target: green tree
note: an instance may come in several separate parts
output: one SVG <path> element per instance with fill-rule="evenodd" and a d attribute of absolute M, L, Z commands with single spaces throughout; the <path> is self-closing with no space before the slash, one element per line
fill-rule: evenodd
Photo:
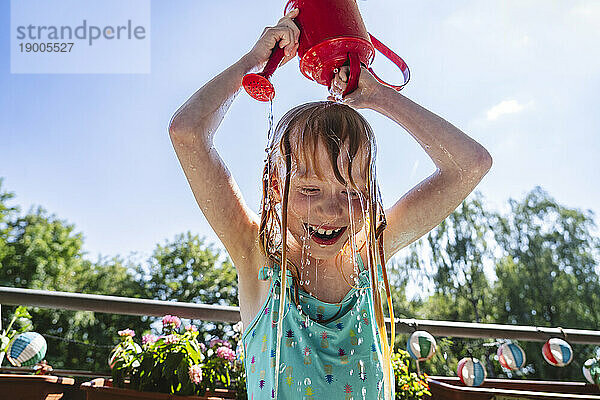
<path fill-rule="evenodd" d="M 138 279 L 144 288 L 145 297 L 163 300 L 174 300 L 185 302 L 238 306 L 237 274 L 233 264 L 211 245 L 206 245 L 200 237 L 187 232 L 176 236 L 174 240 L 161 245 L 157 245 L 152 255 L 146 264 L 137 268 Z M 207 340 L 213 336 L 230 336 L 233 332 L 229 328 L 231 324 L 195 321 L 202 336 Z"/>
<path fill-rule="evenodd" d="M 595 227 L 592 211 L 583 212 L 560 205 L 538 186 L 520 202 L 509 200 L 510 212 L 498 221 L 496 239 L 501 246 L 503 256 L 496 266 L 497 281 L 494 286 L 494 297 L 497 301 L 498 322 L 511 324 L 592 329 L 600 326 L 600 277 L 598 273 L 598 258 L 600 242 L 593 234 Z M 573 346 L 575 357 L 572 365 L 566 368 L 552 367 L 543 360 L 540 351 L 542 343 L 526 343 L 524 348 L 535 372 L 533 376 L 548 379 L 581 379 L 581 363 L 595 354 L 592 346 Z"/>
<path fill-rule="evenodd" d="M 430 256 L 430 263 L 434 266 L 435 272 L 433 276 L 435 290 L 430 303 L 431 307 L 426 307 L 428 314 L 436 318 L 476 322 L 492 322 L 494 316 L 490 301 L 490 295 L 491 285 L 484 269 L 484 264 L 493 265 L 494 260 L 493 249 L 493 231 L 490 225 L 491 214 L 485 210 L 482 197 L 478 192 L 466 200 L 437 227 L 427 235 L 427 252 Z"/>
<path fill-rule="evenodd" d="M 179 235 L 171 242 L 157 246 L 147 263 L 139 263 L 119 257 L 105 258 L 92 262 L 84 258 L 82 234 L 75 231 L 75 227 L 38 207 L 21 216 L 19 208 L 8 204 L 15 195 L 5 191 L 0 180 L 0 285 L 33 289 L 109 295 L 212 304 L 237 305 L 237 274 L 231 262 L 197 236 L 190 233 Z M 56 368 L 88 369 L 99 372 L 108 370 L 107 360 L 111 349 L 116 344 L 117 330 L 134 327 L 138 335 L 150 330 L 150 324 L 157 318 L 38 308 L 30 308 L 35 330 L 45 335 L 48 342 L 47 360 Z M 231 334 L 230 324 L 199 322 L 199 331 L 204 339 Z M 3 307 L 4 315 L 9 315 L 14 307 Z"/>
<path fill-rule="evenodd" d="M 11 207 L 6 203 L 13 198 L 14 194 L 6 192 L 0 186 L 0 285 L 5 286 L 44 290 L 121 295 L 138 297 L 143 293 L 127 267 L 118 260 L 102 261 L 95 263 L 83 259 L 82 234 L 74 232 L 74 226 L 47 213 L 43 208 L 39 207 L 24 215 L 18 215 L 18 207 Z M 138 317 L 38 308 L 30 308 L 34 330 L 45 335 L 48 343 L 47 361 L 56 368 L 73 368 L 100 371 L 107 370 L 107 358 L 119 329 L 127 326 L 144 327 L 143 320 Z M 3 307 L 3 316 L 8 316 L 17 307 Z"/>
<path fill-rule="evenodd" d="M 495 322 L 494 302 L 491 297 L 492 284 L 490 280 L 495 259 L 494 253 L 496 245 L 493 234 L 493 214 L 485 209 L 482 194 L 474 193 L 424 238 L 410 246 L 409 252 L 403 262 L 405 275 L 412 275 L 413 279 L 420 287 L 422 293 L 431 293 L 411 302 L 416 318 L 474 322 Z M 440 348 L 435 358 L 424 365 L 423 369 L 431 374 L 450 375 L 455 374 L 455 366 L 459 359 L 473 352 L 476 357 L 487 358 L 483 345 L 487 340 L 467 340 L 455 338 L 439 341 Z M 488 366 L 489 374 L 493 375 L 494 371 Z"/>

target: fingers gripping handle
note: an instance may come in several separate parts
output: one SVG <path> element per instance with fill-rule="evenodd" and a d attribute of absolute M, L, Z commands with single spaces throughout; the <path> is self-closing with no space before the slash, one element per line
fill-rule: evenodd
<path fill-rule="evenodd" d="M 269 80 L 281 61 L 284 57 L 284 48 L 280 47 L 278 42 L 272 52 L 266 65 L 261 73 L 252 73 L 245 75 L 242 81 L 242 84 L 247 93 L 252 97 L 257 100 L 265 102 L 273 99 L 275 95 L 275 89 Z"/>
<path fill-rule="evenodd" d="M 400 85 L 392 85 L 380 79 L 370 67 L 368 69 L 379 82 L 398 91 L 399 91 L 409 82 L 410 78 L 410 71 L 407 65 L 402 58 L 397 55 L 390 49 L 373 36 L 374 35 L 369 34 L 371 41 L 376 49 L 385 56 L 391 61 L 398 66 L 402 73 L 404 78 L 404 83 Z"/>
<path fill-rule="evenodd" d="M 262 73 L 262 74 L 266 79 L 270 79 L 270 78 L 284 57 L 284 48 L 280 48 L 280 40 L 276 45 L 276 46 L 273 50 L 271 55 Z"/>

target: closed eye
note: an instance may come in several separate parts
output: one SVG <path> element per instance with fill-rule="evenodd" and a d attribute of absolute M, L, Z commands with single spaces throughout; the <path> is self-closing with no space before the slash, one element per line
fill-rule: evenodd
<path fill-rule="evenodd" d="M 356 191 L 350 190 L 352 191 L 348 191 L 344 190 L 343 192 L 342 190 L 342 194 L 347 195 L 349 195 L 351 198 L 356 199 L 360 197 L 360 193 Z"/>
<path fill-rule="evenodd" d="M 317 188 L 316 188 L 304 187 L 306 188 L 301 188 L 301 193 L 305 194 L 306 195 L 314 195 L 319 193 L 321 191 Z"/>

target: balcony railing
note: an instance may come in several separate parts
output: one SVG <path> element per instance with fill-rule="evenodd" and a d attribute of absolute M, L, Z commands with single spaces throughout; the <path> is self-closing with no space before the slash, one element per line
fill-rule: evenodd
<path fill-rule="evenodd" d="M 240 321 L 239 307 L 188 303 L 99 295 L 0 287 L 0 304 L 36 306 L 40 307 L 130 315 L 159 317 L 169 314 L 185 318 L 209 321 L 229 322 L 234 323 Z M 600 345 L 600 331 L 549 327 L 473 323 L 446 321 L 407 319 L 396 319 L 396 331 L 400 333 L 411 333 L 416 329 L 425 330 L 435 336 L 467 338 L 497 338 L 543 342 L 552 336 L 564 337 L 572 344 L 593 344 Z M 390 321 L 388 317 L 385 322 L 390 326 Z"/>
<path fill-rule="evenodd" d="M 190 319 L 236 323 L 240 320 L 239 307 L 186 303 L 110 296 L 0 287 L 0 304 L 35 306 L 39 307 L 129 315 L 160 317 L 168 313 Z M 464 387 L 457 384 L 457 378 L 439 377 L 428 377 L 432 398 L 455 399 L 523 398 L 538 399 L 579 399 L 600 400 L 597 389 L 593 385 L 577 382 L 514 381 L 508 380 L 488 379 L 484 385 L 476 388 Z M 441 336 L 465 338 L 492 338 L 513 339 L 529 341 L 545 341 L 552 336 L 563 337 L 571 343 L 600 345 L 600 331 L 563 328 L 473 323 L 408 319 L 395 319 L 396 329 L 399 333 L 410 333 L 417 329 L 425 330 L 435 336 Z M 60 376 L 87 376 L 102 377 L 98 372 L 67 370 L 54 370 L 52 374 Z M 0 372 L 26 372 L 27 368 L 0 368 Z M 385 322 L 390 326 L 390 319 Z"/>

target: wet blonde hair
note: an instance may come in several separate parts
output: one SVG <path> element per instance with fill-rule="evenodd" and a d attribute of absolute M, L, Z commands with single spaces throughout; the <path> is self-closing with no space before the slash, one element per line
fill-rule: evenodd
<path fill-rule="evenodd" d="M 293 169 L 301 162 L 321 178 L 321 167 L 314 157 L 318 145 L 324 145 L 327 150 L 329 160 L 335 176 L 339 182 L 362 192 L 357 186 L 352 176 L 353 159 L 363 150 L 361 172 L 366 178 L 366 200 L 367 216 L 366 221 L 368 253 L 368 263 L 376 323 L 380 333 L 380 342 L 384 358 L 384 375 L 388 391 L 391 390 L 391 357 L 395 335 L 393 311 L 383 249 L 383 232 L 386 226 L 386 221 L 376 177 L 375 165 L 376 147 L 374 134 L 368 122 L 357 111 L 346 105 L 328 101 L 305 103 L 288 111 L 278 123 L 269 142 L 263 175 L 263 191 L 261 205 L 261 218 L 259 234 L 259 243 L 271 266 L 276 263 L 281 266 L 280 282 L 283 289 L 281 298 L 285 298 L 286 282 L 286 270 L 291 270 L 294 302 L 298 305 L 298 294 L 299 274 L 298 267 L 286 257 L 287 249 L 283 244 L 287 242 L 287 214 L 290 179 Z M 381 263 L 389 311 L 391 319 L 391 345 L 388 341 L 376 267 L 378 259 Z M 350 182 L 346 182 L 339 169 L 337 161 L 343 145 L 348 153 L 347 175 Z M 278 181 L 278 170 L 283 170 L 284 187 L 280 199 L 275 193 L 272 183 Z M 280 301 L 278 328 L 281 326 L 284 302 Z M 350 249 L 354 258 L 354 249 Z M 276 359 L 277 370 L 279 363 Z"/>

